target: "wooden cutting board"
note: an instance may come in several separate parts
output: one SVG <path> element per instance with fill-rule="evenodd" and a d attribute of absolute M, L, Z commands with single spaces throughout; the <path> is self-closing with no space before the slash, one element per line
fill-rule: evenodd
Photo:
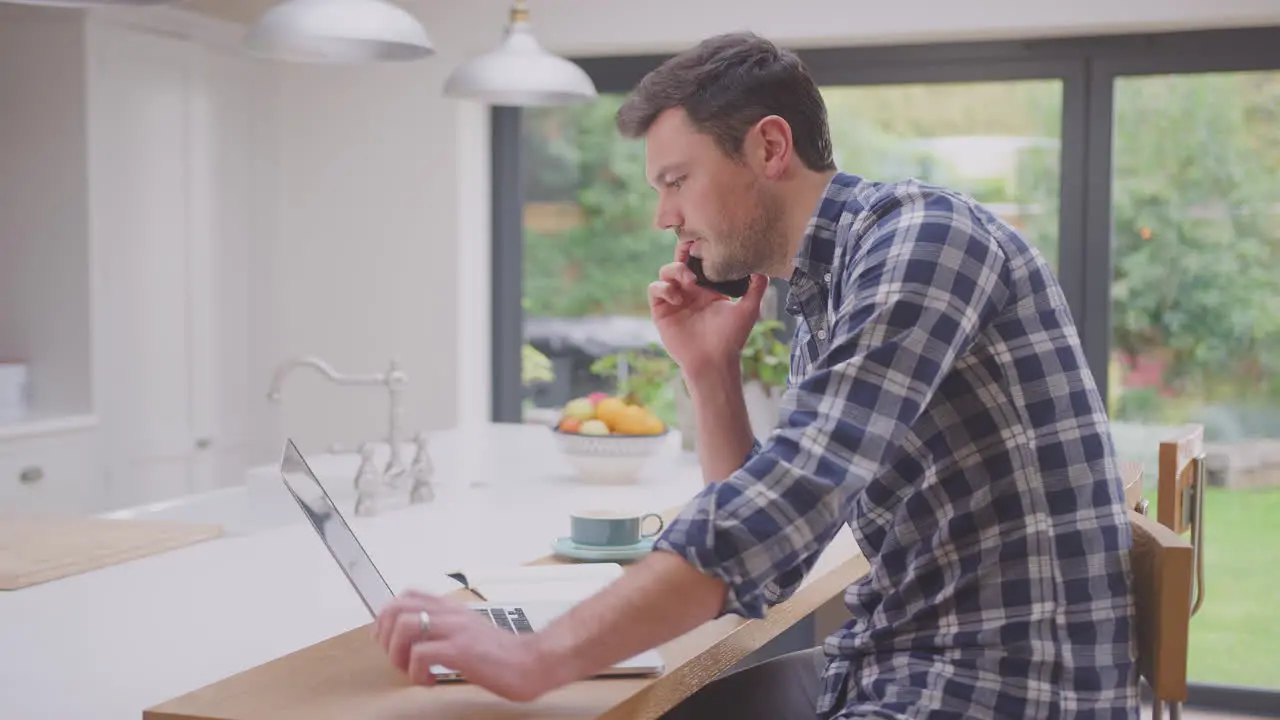
<path fill-rule="evenodd" d="M 217 537 L 223 533 L 220 525 L 81 517 L 0 517 L 0 590 L 14 590 L 155 554 Z"/>

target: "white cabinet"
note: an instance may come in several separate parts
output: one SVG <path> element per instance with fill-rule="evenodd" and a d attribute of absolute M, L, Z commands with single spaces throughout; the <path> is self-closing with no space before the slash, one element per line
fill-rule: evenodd
<path fill-rule="evenodd" d="M 247 59 L 197 43 L 111 23 L 91 23 L 88 29 L 90 194 L 96 370 L 100 379 L 95 401 L 102 417 L 110 498 L 118 505 L 131 505 L 212 489 L 240 478 L 233 459 L 241 452 L 253 396 L 265 407 L 262 390 L 247 383 L 251 321 L 245 284 L 254 271 L 251 214 L 253 137 L 251 127 L 253 76 Z"/>
<path fill-rule="evenodd" d="M 0 442 L 0 515 L 15 513 L 38 513 L 69 514 L 90 513 L 100 509 L 104 502 L 102 485 L 85 481 L 100 475 L 98 438 L 95 419 L 90 416 L 27 424 L 21 432 L 12 432 Z"/>
<path fill-rule="evenodd" d="M 84 30 L 81 22 L 68 14 L 26 11 L 0 3 L 0 355 L 23 363 L 29 370 L 29 416 L 8 418 L 0 427 L 0 511 L 82 511 L 104 502 L 104 472 L 93 419 L 88 194 Z"/>
<path fill-rule="evenodd" d="M 34 441 L 6 441 L 0 427 L 0 487 L 9 492 L 7 473 L 40 466 L 48 484 L 26 482 L 20 495 L 0 495 L 0 503 L 21 497 L 31 506 L 96 502 L 101 510 L 152 502 L 242 481 L 247 443 L 268 413 L 264 376 L 251 383 L 254 337 L 263 337 L 264 314 L 254 314 L 252 289 L 270 285 L 260 280 L 264 214 L 256 211 L 260 188 L 271 182 L 258 161 L 263 109 L 258 93 L 267 74 L 212 23 L 176 13 L 5 11 L 0 3 L 0 217 L 0 287 L 0 354 L 21 358 L 32 366 L 34 396 L 47 398 L 39 417 L 93 414 L 99 423 L 92 435 L 61 434 Z M 64 488 L 77 482 L 87 488 L 77 501 Z M 16 107 L 17 125 L 4 119 Z"/>
<path fill-rule="evenodd" d="M 89 27 L 89 128 L 92 268 L 98 382 L 97 405 L 107 446 L 107 480 L 113 501 L 131 503 L 187 489 L 198 456 L 195 452 L 190 388 L 195 380 L 193 353 L 203 298 L 197 293 L 208 286 L 197 277 L 210 269 L 193 263 L 201 235 L 193 233 L 192 70 L 185 45 L 179 40 L 111 27 Z"/>

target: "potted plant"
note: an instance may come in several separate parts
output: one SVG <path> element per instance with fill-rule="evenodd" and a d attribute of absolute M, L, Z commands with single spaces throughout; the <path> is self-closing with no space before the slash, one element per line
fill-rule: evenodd
<path fill-rule="evenodd" d="M 631 350 L 606 355 L 593 362 L 589 369 L 594 375 L 615 381 L 617 394 L 628 398 L 629 402 L 647 407 L 669 426 L 675 423 L 675 409 L 671 381 L 678 376 L 678 369 L 675 363 L 660 346 L 655 344 L 644 350 Z"/>
<path fill-rule="evenodd" d="M 741 354 L 740 363 L 744 395 L 750 425 L 755 436 L 763 441 L 778 423 L 782 395 L 787 383 L 790 367 L 790 347 L 783 339 L 785 326 L 777 320 L 760 321 L 753 327 Z M 687 450 L 695 450 L 696 428 L 691 398 L 682 378 L 677 378 L 676 406 L 677 426 L 682 434 L 682 446 Z"/>
<path fill-rule="evenodd" d="M 757 323 L 753 328 L 743 349 L 741 359 L 743 390 L 751 426 L 755 436 L 763 441 L 778 423 L 782 393 L 786 386 L 790 368 L 790 348 L 782 339 L 784 327 L 780 321 L 769 320 Z"/>

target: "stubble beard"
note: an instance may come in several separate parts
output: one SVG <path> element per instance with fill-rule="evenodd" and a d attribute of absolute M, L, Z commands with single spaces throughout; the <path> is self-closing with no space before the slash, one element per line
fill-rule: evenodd
<path fill-rule="evenodd" d="M 757 190 L 753 195 L 750 205 L 753 210 L 746 218 L 735 223 L 727 219 L 722 225 L 725 230 L 717 234 L 711 258 L 704 258 L 704 272 L 711 281 L 721 282 L 742 278 L 754 273 L 767 273 L 774 263 L 783 223 L 783 205 L 780 199 L 771 193 Z"/>

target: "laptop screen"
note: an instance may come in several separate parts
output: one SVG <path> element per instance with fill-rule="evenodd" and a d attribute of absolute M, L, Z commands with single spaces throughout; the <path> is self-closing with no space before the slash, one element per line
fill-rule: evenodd
<path fill-rule="evenodd" d="M 333 502 L 290 439 L 285 446 L 281 463 L 282 478 L 296 501 L 370 612 L 373 617 L 394 598 L 394 593 L 381 575 Z"/>

